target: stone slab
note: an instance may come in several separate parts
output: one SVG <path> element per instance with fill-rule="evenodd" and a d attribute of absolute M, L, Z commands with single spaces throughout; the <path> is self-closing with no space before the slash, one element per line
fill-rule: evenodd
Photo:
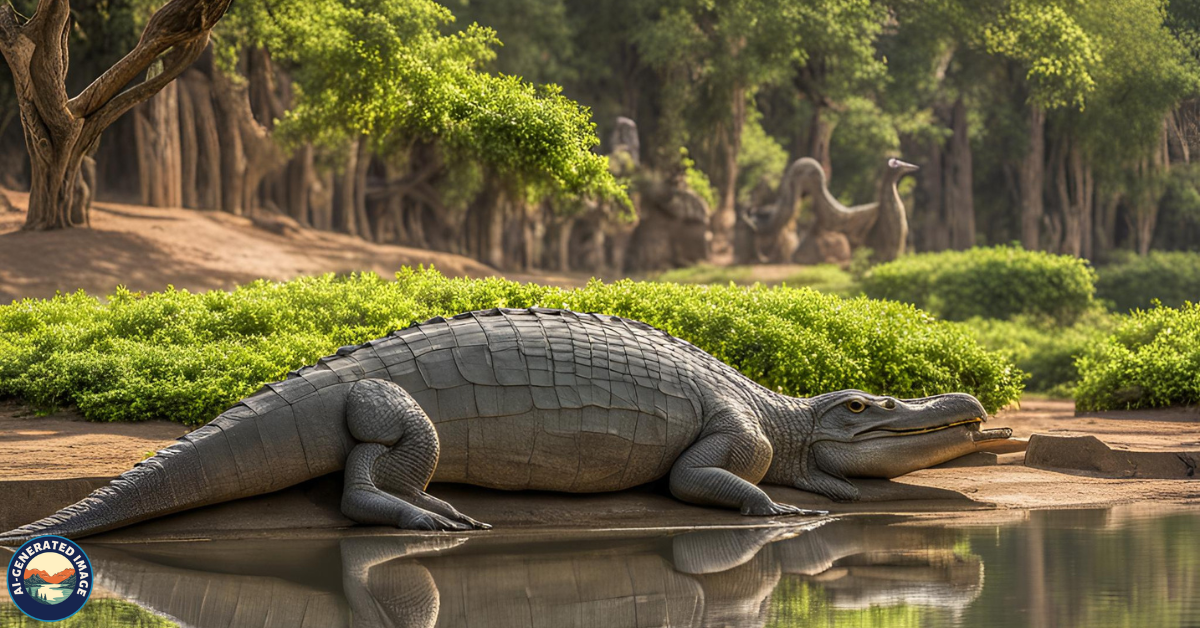
<path fill-rule="evenodd" d="M 1082 473 L 1100 477 L 1134 479 L 1198 479 L 1197 468 L 1200 463 L 1200 451 L 1145 451 L 1115 450 L 1094 436 L 1064 436 L 1033 434 L 1025 458 L 1025 465 L 1037 468 Z"/>

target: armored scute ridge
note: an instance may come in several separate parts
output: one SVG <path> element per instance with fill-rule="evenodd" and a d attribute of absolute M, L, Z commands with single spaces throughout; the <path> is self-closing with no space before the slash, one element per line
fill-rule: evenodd
<path fill-rule="evenodd" d="M 430 481 L 463 483 L 508 490 L 534 489 L 583 493 L 620 490 L 669 476 L 670 490 L 679 500 L 736 509 L 747 515 L 814 514 L 793 506 L 776 503 L 755 485 L 761 482 L 784 484 L 844 501 L 858 498 L 851 477 L 892 477 L 970 453 L 977 440 L 1009 436 L 1006 430 L 979 431 L 986 414 L 975 398 L 959 393 L 905 401 L 849 390 L 799 400 L 769 391 L 693 345 L 643 323 L 612 316 L 535 308 L 522 310 L 496 309 L 433 319 L 358 346 L 347 347 L 260 390 L 86 498 L 43 520 L 0 534 L 0 544 L 17 544 L 34 535 L 86 536 L 174 512 L 278 490 L 334 471 L 346 470 L 342 511 L 356 522 L 405 528 L 459 530 L 487 527 L 424 491 Z"/>

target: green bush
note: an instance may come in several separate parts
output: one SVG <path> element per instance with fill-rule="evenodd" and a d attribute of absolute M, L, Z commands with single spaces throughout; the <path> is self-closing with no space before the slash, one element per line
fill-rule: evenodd
<path fill-rule="evenodd" d="M 494 307 L 560 307 L 619 315 L 642 320 L 695 343 L 769 388 L 802 395 L 849 387 L 909 397 L 959 390 L 975 394 L 991 410 L 1017 399 L 1024 375 L 1001 355 L 983 350 L 962 328 L 937 321 L 907 305 L 863 299 L 845 300 L 806 289 L 716 287 L 623 281 L 571 290 L 493 279 L 447 279 L 435 271 L 404 269 L 393 283 L 372 274 L 303 278 L 284 283 L 258 281 L 230 292 L 191 293 L 174 290 L 143 295 L 118 290 L 106 304 L 81 292 L 45 300 L 25 300 L 0 308 L 0 396 L 16 397 L 41 408 L 74 405 L 90 420 L 170 419 L 192 425 L 201 424 L 260 386 L 345 345 L 363 342 L 433 316 Z"/>
<path fill-rule="evenodd" d="M 1051 318 L 1061 325 L 1070 325 L 1094 306 L 1093 298 L 1095 274 L 1086 261 L 1075 257 L 1027 251 L 1016 247 L 997 247 L 910 255 L 872 268 L 861 277 L 862 288 L 867 296 L 910 303 L 944 319 L 961 321 L 976 317 L 992 319 L 1008 319 L 1021 315 Z"/>
<path fill-rule="evenodd" d="M 1188 303 L 1179 308 L 1160 307 L 1136 312 L 1121 318 L 1114 332 L 1082 356 L 1079 361 L 1080 381 L 1076 391 L 1077 409 L 1085 410 L 1126 409 L 1194 405 L 1200 402 L 1200 304 Z"/>
<path fill-rule="evenodd" d="M 1116 311 L 1125 312 L 1135 309 L 1151 308 L 1156 300 L 1169 307 L 1178 307 L 1187 302 L 1200 302 L 1200 252 L 1152 252 L 1146 256 L 1127 255 L 1110 264 L 1097 268 L 1098 278 L 1096 284 L 1097 297 L 1106 302 Z"/>
<path fill-rule="evenodd" d="M 984 348 L 1002 353 L 1014 362 L 1018 368 L 1030 375 L 1026 386 L 1027 390 L 1065 398 L 1072 396 L 1079 377 L 1076 360 L 1092 346 L 1101 340 L 1113 324 L 1114 315 L 1094 311 L 1072 326 L 1059 326 L 1045 320 L 1021 316 L 1008 321 L 977 318 L 962 323 L 975 337 Z"/>

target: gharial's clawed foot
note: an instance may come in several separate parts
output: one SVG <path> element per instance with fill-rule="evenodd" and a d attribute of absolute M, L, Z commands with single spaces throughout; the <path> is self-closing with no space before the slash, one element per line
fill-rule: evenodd
<path fill-rule="evenodd" d="M 458 511 L 450 504 L 423 491 L 419 491 L 410 498 L 413 503 L 424 509 L 440 515 L 451 520 L 468 525 L 474 529 L 491 529 L 491 525 L 476 520 Z"/>
<path fill-rule="evenodd" d="M 472 524 L 452 520 L 439 514 L 425 511 L 417 511 L 403 517 L 396 525 L 401 529 L 436 531 L 464 531 L 473 529 Z"/>
<path fill-rule="evenodd" d="M 773 502 L 765 502 L 767 503 L 748 505 L 743 507 L 740 512 L 744 515 L 753 516 L 774 516 L 787 515 L 820 516 L 829 515 L 828 511 L 805 509 L 790 505 Z"/>

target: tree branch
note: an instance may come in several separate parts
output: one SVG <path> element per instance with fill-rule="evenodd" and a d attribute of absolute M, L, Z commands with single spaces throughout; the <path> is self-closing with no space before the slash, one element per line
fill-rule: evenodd
<path fill-rule="evenodd" d="M 0 51 L 5 51 L 10 50 L 19 31 L 20 25 L 17 19 L 19 15 L 13 6 L 9 2 L 5 2 L 0 8 Z"/>
<path fill-rule="evenodd" d="M 226 11 L 231 0 L 172 0 L 155 12 L 148 23 L 136 47 L 129 53 L 105 72 L 68 103 L 71 112 L 78 117 L 88 117 L 117 98 L 125 96 L 132 90 L 120 91 L 148 67 L 162 53 L 173 47 L 191 47 L 197 40 L 207 42 L 209 33 Z M 141 85 L 150 83 L 149 79 Z"/>
<path fill-rule="evenodd" d="M 99 138 L 101 132 L 127 111 L 155 94 L 177 77 L 201 54 L 208 43 L 208 33 L 200 37 L 174 49 L 162 58 L 164 67 L 162 72 L 124 91 L 112 98 L 97 111 L 86 119 L 81 142 L 84 147 L 88 147 Z"/>

